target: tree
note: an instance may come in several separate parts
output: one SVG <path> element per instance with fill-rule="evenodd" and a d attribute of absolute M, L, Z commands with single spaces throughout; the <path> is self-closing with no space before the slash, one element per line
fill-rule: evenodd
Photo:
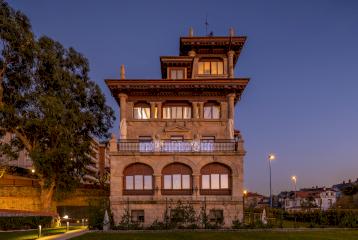
<path fill-rule="evenodd" d="M 0 62 L 2 71 L 1 80 L 2 95 L 0 95 L 1 104 L 0 111 L 0 125 L 3 132 L 11 132 L 16 134 L 16 138 L 28 152 L 34 164 L 41 188 L 41 197 L 43 210 L 50 210 L 52 201 L 55 191 L 64 191 L 72 188 L 85 173 L 85 167 L 89 162 L 91 137 L 104 138 L 109 137 L 107 132 L 112 125 L 114 118 L 113 110 L 105 104 L 105 98 L 98 85 L 89 79 L 89 67 L 88 60 L 72 48 L 65 49 L 60 43 L 45 36 L 38 39 L 34 39 L 29 21 L 21 12 L 15 11 L 6 3 L 0 0 L 1 6 L 0 23 L 2 27 L 0 32 L 3 45 Z M 19 150 L 10 143 L 5 148 Z"/>

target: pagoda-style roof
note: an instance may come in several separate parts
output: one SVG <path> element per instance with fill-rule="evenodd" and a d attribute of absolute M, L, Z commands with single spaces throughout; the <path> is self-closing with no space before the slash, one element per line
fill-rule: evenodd
<path fill-rule="evenodd" d="M 192 73 L 192 70 L 194 57 L 186 56 L 161 56 L 160 59 L 161 65 L 161 69 L 162 77 L 163 79 L 167 78 L 167 67 L 185 67 L 187 71 L 187 76 L 190 77 Z"/>
<path fill-rule="evenodd" d="M 208 95 L 213 96 L 218 95 L 225 96 L 226 94 L 235 93 L 237 102 L 249 81 L 249 78 L 232 78 L 228 79 L 182 79 L 178 80 L 166 79 L 110 79 L 105 80 L 105 81 L 111 92 L 119 104 L 118 93 L 124 93 L 129 96 L 133 95 L 148 96 L 195 96 Z"/>
<path fill-rule="evenodd" d="M 234 58 L 234 63 L 235 65 L 240 53 L 242 48 L 246 40 L 246 36 L 212 36 L 198 37 L 180 37 L 180 55 L 185 56 L 183 55 L 188 55 L 188 51 L 194 50 L 198 54 L 227 54 L 227 52 L 231 50 L 235 52 L 236 54 Z"/>

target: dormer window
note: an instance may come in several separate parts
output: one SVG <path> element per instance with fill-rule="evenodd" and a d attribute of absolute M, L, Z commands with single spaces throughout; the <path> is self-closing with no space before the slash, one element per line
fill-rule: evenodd
<path fill-rule="evenodd" d="M 185 68 L 168 68 L 168 79 L 184 79 L 186 78 L 185 73 Z"/>
<path fill-rule="evenodd" d="M 218 59 L 211 59 L 209 60 L 203 60 L 198 63 L 198 74 L 201 75 L 222 75 L 223 73 L 223 61 Z"/>

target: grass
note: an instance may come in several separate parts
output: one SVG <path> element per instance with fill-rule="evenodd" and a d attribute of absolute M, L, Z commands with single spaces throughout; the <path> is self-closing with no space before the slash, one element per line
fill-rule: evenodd
<path fill-rule="evenodd" d="M 4 232 L 0 232 L 0 239 L 12 240 L 30 240 L 37 239 L 38 237 L 38 231 L 36 230 L 30 230 L 28 231 L 24 231 Z M 66 232 L 66 227 L 59 227 L 61 228 L 44 229 L 43 228 L 41 237 L 45 236 L 48 236 L 57 234 L 61 234 Z M 74 230 L 82 228 L 83 227 L 70 227 L 70 230 Z"/>
<path fill-rule="evenodd" d="M 358 230 L 320 230 L 314 231 L 304 230 L 302 231 L 289 232 L 267 231 L 250 231 L 228 232 L 156 232 L 118 233 L 104 233 L 100 232 L 88 233 L 72 239 L 77 240 L 99 240 L 103 239 L 110 240 L 184 240 L 214 240 L 218 239 L 223 240 L 269 240 L 273 239 L 278 240 L 327 240 L 358 240 Z"/>

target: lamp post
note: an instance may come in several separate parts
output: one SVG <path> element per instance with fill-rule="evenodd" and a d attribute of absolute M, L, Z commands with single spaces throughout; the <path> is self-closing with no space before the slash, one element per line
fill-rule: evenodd
<path fill-rule="evenodd" d="M 244 190 L 243 193 L 243 220 L 242 221 L 244 225 L 245 223 L 245 198 L 247 194 L 247 190 Z"/>
<path fill-rule="evenodd" d="M 297 188 L 297 178 L 296 176 L 292 176 L 291 179 L 293 181 L 294 185 L 294 191 L 295 189 L 294 194 L 294 206 L 296 209 L 296 203 L 297 199 L 296 201 L 297 195 L 296 196 Z M 296 227 L 296 215 L 295 213 L 295 217 L 294 220 L 295 218 L 295 223 L 294 227 Z"/>
<path fill-rule="evenodd" d="M 276 158 L 274 154 L 272 154 L 272 153 L 268 155 L 269 166 L 269 170 L 270 184 L 270 206 L 272 209 L 272 188 L 271 173 L 271 161 L 275 160 L 275 158 Z"/>

